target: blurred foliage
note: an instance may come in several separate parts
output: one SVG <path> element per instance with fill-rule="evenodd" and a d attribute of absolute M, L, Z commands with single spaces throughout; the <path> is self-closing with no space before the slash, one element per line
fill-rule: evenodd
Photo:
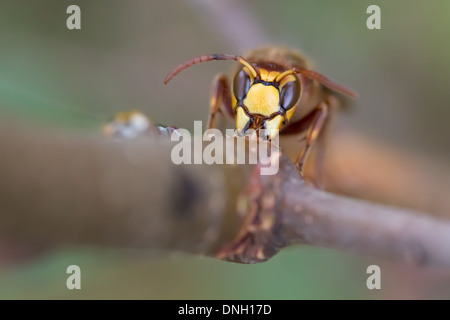
<path fill-rule="evenodd" d="M 135 107 L 150 115 L 156 122 L 191 128 L 194 120 L 206 119 L 211 79 L 218 72 L 230 69 L 232 63 L 220 62 L 200 65 L 183 73 L 167 87 L 161 81 L 172 67 L 190 57 L 209 52 L 242 53 L 258 44 L 256 39 L 269 39 L 270 43 L 300 48 L 316 62 L 317 70 L 355 89 L 360 95 L 351 112 L 341 115 L 341 123 L 388 140 L 394 144 L 448 160 L 450 153 L 450 129 L 448 125 L 450 93 L 446 86 L 450 81 L 449 0 L 424 1 L 416 0 L 349 0 L 223 1 L 236 10 L 242 11 L 258 23 L 257 31 L 263 36 L 245 37 L 214 17 L 204 1 L 152 1 L 138 0 L 82 1 L 30 0 L 12 1 L 0 0 L 0 115 L 67 130 L 94 132 L 116 112 Z M 285 250 L 271 261 L 257 265 L 237 265 L 194 256 L 158 254 L 146 257 L 91 250 L 72 250 L 48 256 L 26 265 L 4 268 L 0 273 L 0 298 L 199 298 L 210 299 L 263 298 L 267 299 L 332 298 L 450 298 L 450 275 L 362 258 L 329 250 L 297 246 Z M 374 293 L 365 288 L 366 269 L 369 264 L 379 264 L 383 270 L 382 290 Z M 67 291 L 65 267 L 77 263 L 82 269 L 82 291 Z M 69 31 L 66 27 L 66 7 L 71 4 L 80 5 L 82 13 L 82 31 Z M 382 30 L 371 31 L 366 28 L 366 7 L 371 4 L 379 4 L 382 11 Z M 245 28 L 246 19 L 237 21 L 231 13 L 223 10 L 228 26 L 239 22 Z"/>

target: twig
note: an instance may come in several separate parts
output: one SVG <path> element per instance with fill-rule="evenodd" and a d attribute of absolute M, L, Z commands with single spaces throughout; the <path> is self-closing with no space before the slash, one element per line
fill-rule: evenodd
<path fill-rule="evenodd" d="M 26 246 L 34 250 L 53 249 L 69 245 L 87 245 L 130 248 L 152 248 L 199 253 L 237 262 L 248 263 L 263 261 L 270 258 L 282 248 L 293 243 L 306 243 L 385 258 L 392 258 L 427 265 L 450 267 L 450 224 L 409 211 L 338 196 L 311 188 L 303 182 L 288 159 L 282 158 L 280 170 L 275 176 L 258 176 L 255 166 L 210 165 L 173 165 L 170 156 L 173 144 L 169 142 L 140 139 L 133 141 L 112 141 L 98 137 L 58 135 L 1 126 L 0 132 L 0 241 L 4 247 Z"/>
<path fill-rule="evenodd" d="M 274 255 L 279 249 L 294 243 L 301 243 L 332 248 L 382 258 L 405 261 L 422 265 L 450 267 L 450 222 L 440 221 L 420 213 L 339 196 L 309 187 L 298 176 L 295 168 L 289 160 L 283 159 L 279 174 L 273 177 L 262 177 L 252 186 L 253 194 L 249 196 L 250 201 L 248 213 L 253 216 L 252 222 L 247 224 L 239 238 L 219 256 L 238 262 L 247 262 L 262 261 Z"/>

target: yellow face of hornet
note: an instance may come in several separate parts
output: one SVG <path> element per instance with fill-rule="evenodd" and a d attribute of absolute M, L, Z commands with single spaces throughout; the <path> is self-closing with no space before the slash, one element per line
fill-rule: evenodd
<path fill-rule="evenodd" d="M 235 60 L 243 65 L 236 74 L 233 82 L 232 105 L 224 103 L 226 112 L 236 118 L 236 129 L 244 133 L 249 129 L 266 130 L 264 138 L 272 139 L 292 117 L 296 110 L 300 97 L 300 80 L 296 74 L 301 74 L 302 79 L 315 80 L 324 86 L 335 91 L 354 97 L 355 93 L 333 82 L 324 76 L 314 71 L 303 68 L 302 58 L 295 58 L 300 61 L 287 64 L 283 63 L 280 64 L 262 59 L 252 63 L 240 56 L 227 54 L 207 54 L 190 59 L 177 66 L 166 77 L 163 83 L 167 84 L 174 76 L 192 65 L 214 60 Z M 210 120 L 214 117 L 217 107 L 222 108 L 216 104 L 219 91 L 217 91 L 211 102 Z M 226 79 L 220 78 L 215 90 L 223 90 L 227 87 Z"/>
<path fill-rule="evenodd" d="M 267 129 L 267 138 L 271 139 L 281 130 L 282 126 L 290 120 L 295 111 L 295 107 L 298 101 L 300 94 L 300 86 L 299 79 L 295 76 L 291 70 L 283 72 L 258 68 L 258 72 L 251 71 L 246 67 L 242 67 L 237 73 L 234 79 L 232 101 L 234 111 L 236 115 L 236 129 L 244 133 L 251 128 L 256 130 L 263 129 Z M 270 129 L 276 129 L 276 131 Z"/>

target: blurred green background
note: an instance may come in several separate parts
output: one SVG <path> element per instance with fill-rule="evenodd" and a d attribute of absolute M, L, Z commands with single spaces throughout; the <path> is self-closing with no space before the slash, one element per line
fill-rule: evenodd
<path fill-rule="evenodd" d="M 300 49 L 315 62 L 316 70 L 356 90 L 360 95 L 352 111 L 341 116 L 341 123 L 386 140 L 393 144 L 446 161 L 450 158 L 450 89 L 450 2 L 446 0 L 421 1 L 417 0 L 375 1 L 354 0 L 216 1 L 197 1 L 92 0 L 86 1 L 34 0 L 0 1 L 0 116 L 61 130 L 98 133 L 101 125 L 119 111 L 136 108 L 150 115 L 157 122 L 192 129 L 194 120 L 206 119 L 211 81 L 217 72 L 229 70 L 233 63 L 219 62 L 200 65 L 181 74 L 166 87 L 161 82 L 170 69 L 187 58 L 206 53 L 243 53 L 262 44 L 282 45 Z M 32 298 L 243 299 L 309 299 L 450 298 L 450 273 L 438 270 L 415 268 L 329 250 L 297 245 L 284 250 L 269 262 L 256 265 L 238 265 L 201 257 L 172 253 L 128 253 L 76 248 L 45 256 L 30 263 L 14 266 L 0 266 L 0 299 Z M 66 287 L 66 267 L 72 264 L 80 265 L 82 273 L 82 290 L 69 291 Z M 371 291 L 366 288 L 366 267 L 372 264 L 380 265 L 382 272 L 382 289 Z M 382 30 L 366 29 L 366 9 L 371 3 L 381 6 Z M 66 8 L 72 4 L 80 5 L 82 30 L 66 29 Z"/>

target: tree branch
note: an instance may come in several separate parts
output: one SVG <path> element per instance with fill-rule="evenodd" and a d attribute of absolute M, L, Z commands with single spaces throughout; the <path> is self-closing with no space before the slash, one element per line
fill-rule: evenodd
<path fill-rule="evenodd" d="M 295 243 L 303 243 L 427 265 L 450 267 L 450 223 L 431 218 L 414 212 L 343 197 L 317 190 L 304 183 L 289 160 L 282 157 L 278 174 L 271 176 L 259 176 L 257 166 L 229 165 L 173 165 L 169 157 L 174 143 L 143 138 L 131 141 L 114 141 L 98 137 L 44 133 L 38 130 L 28 130 L 2 125 L 0 130 L 0 242 L 3 248 L 3 259 L 10 257 L 12 248 L 26 247 L 33 251 L 56 249 L 68 245 L 86 245 L 146 249 L 151 248 L 199 253 L 235 262 L 250 263 L 267 260 L 285 246 Z"/>
<path fill-rule="evenodd" d="M 252 185 L 253 194 L 249 197 L 251 203 L 249 212 L 254 218 L 244 229 L 248 231 L 241 234 L 229 251 L 225 250 L 221 257 L 227 256 L 231 260 L 241 262 L 251 262 L 251 259 L 263 260 L 271 256 L 281 248 L 294 243 L 301 243 L 332 248 L 381 258 L 397 260 L 423 265 L 450 267 L 450 225 L 448 221 L 433 219 L 425 214 L 344 197 L 325 192 L 309 187 L 298 176 L 295 168 L 289 160 L 283 159 L 279 174 L 273 177 L 261 177 Z"/>

